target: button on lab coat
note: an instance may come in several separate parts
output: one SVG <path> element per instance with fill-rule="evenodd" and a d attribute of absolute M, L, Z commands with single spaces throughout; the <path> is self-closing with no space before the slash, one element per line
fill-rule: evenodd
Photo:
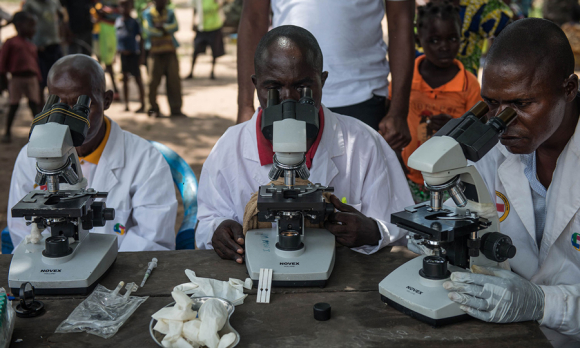
<path fill-rule="evenodd" d="M 120 128 L 118 124 L 111 120 L 111 129 L 108 141 L 97 165 L 86 163 L 82 165 L 83 174 L 87 179 L 89 188 L 108 193 L 105 206 L 115 209 L 115 220 L 107 221 L 104 227 L 96 227 L 90 232 L 116 234 L 118 238 L 119 251 L 134 251 L 175 249 L 175 233 L 174 229 L 177 207 L 174 187 L 169 166 L 161 154 L 145 140 Z M 25 218 L 11 218 L 11 208 L 29 192 L 34 189 L 34 181 L 36 173 L 36 160 L 27 156 L 27 146 L 25 146 L 17 157 L 11 181 L 8 210 L 8 225 L 11 237 L 15 246 L 19 244 L 30 231 L 30 227 L 25 225 Z"/>
<path fill-rule="evenodd" d="M 406 233 L 390 223 L 390 214 L 413 204 L 407 182 L 395 153 L 378 133 L 354 118 L 336 114 L 323 106 L 325 121 L 322 137 L 312 163 L 310 182 L 334 186 L 334 193 L 338 198 L 346 197 L 348 203 L 377 222 L 381 233 L 381 240 L 377 246 L 364 246 L 353 249 L 359 252 L 368 254 L 373 253 L 385 246 L 401 240 Z M 196 233 L 196 245 L 202 249 L 212 248 L 211 238 L 217 227 L 226 219 L 232 219 L 241 224 L 245 207 L 252 194 L 270 181 L 268 174 L 272 164 L 261 166 L 258 153 L 256 131 L 257 111 L 250 121 L 229 128 L 213 148 L 202 169 L 198 194 L 198 213 L 199 223 Z"/>
<path fill-rule="evenodd" d="M 580 347 L 580 173 L 580 122 L 573 136 L 559 157 L 547 195 L 546 202 L 547 213 L 543 237 L 539 249 L 536 239 L 534 214 L 531 189 L 524 172 L 525 164 L 519 155 L 512 154 L 500 143 L 475 165 L 484 179 L 492 198 L 496 200 L 500 221 L 500 232 L 510 236 L 517 249 L 515 257 L 509 261 L 514 272 L 540 286 L 545 294 L 545 310 L 541 324 L 544 332 L 555 346 Z"/>

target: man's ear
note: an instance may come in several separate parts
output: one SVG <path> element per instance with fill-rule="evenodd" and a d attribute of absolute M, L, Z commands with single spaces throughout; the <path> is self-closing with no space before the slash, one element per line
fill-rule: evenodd
<path fill-rule="evenodd" d="M 576 97 L 578 93 L 579 81 L 578 77 L 576 74 L 572 74 L 564 81 L 564 85 L 566 96 L 566 101 L 568 102 L 572 102 Z"/>
<path fill-rule="evenodd" d="M 114 92 L 111 90 L 107 90 L 104 94 L 104 110 L 108 110 L 111 104 L 112 104 Z"/>
<path fill-rule="evenodd" d="M 328 72 L 327 71 L 323 71 L 325 72 L 322 72 L 321 77 L 321 87 L 324 87 L 325 83 L 326 79 L 327 81 L 328 76 Z"/>
<path fill-rule="evenodd" d="M 252 77 L 251 78 L 254 85 L 257 90 L 257 78 L 255 74 L 254 74 L 250 76 Z"/>

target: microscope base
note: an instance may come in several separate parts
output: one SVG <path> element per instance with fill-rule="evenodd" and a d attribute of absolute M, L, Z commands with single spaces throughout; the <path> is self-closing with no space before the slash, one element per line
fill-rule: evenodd
<path fill-rule="evenodd" d="M 73 253 L 67 257 L 48 259 L 41 254 L 45 247 L 45 239 L 51 235 L 45 232 L 39 244 L 28 244 L 20 243 L 15 250 L 10 266 L 8 280 L 13 293 L 18 294 L 21 283 L 30 282 L 35 288 L 35 294 L 88 294 L 116 260 L 118 248 L 117 243 L 117 236 L 109 234 L 89 233 L 82 242 L 72 244 Z"/>
<path fill-rule="evenodd" d="M 412 317 L 436 327 L 466 320 L 471 317 L 460 309 L 458 304 L 452 301 L 448 297 L 448 291 L 443 288 L 442 283 L 450 278 L 439 280 L 429 280 L 418 275 L 423 266 L 423 258 L 426 256 L 421 256 L 407 262 L 398 268 L 381 281 L 379 285 L 379 291 L 381 295 L 381 299 L 390 306 Z M 466 270 L 452 265 L 448 265 L 449 272 L 466 271 Z"/>
<path fill-rule="evenodd" d="M 295 254 L 281 252 L 275 247 L 278 240 L 278 233 L 276 229 L 263 229 L 251 230 L 247 232 L 245 242 L 245 260 L 249 275 L 256 287 L 259 279 L 260 268 L 273 268 L 272 283 L 273 287 L 304 287 L 315 286 L 324 287 L 333 269 L 335 260 L 335 236 L 323 229 L 306 229 L 303 238 L 304 252 Z"/>

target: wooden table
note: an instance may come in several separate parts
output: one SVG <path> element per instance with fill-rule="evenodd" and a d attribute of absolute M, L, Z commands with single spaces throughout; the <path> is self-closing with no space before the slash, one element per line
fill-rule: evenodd
<path fill-rule="evenodd" d="M 489 324 L 474 319 L 440 328 L 434 328 L 407 316 L 385 305 L 380 299 L 378 284 L 387 274 L 416 255 L 402 248 L 386 248 L 372 256 L 362 255 L 339 246 L 334 270 L 325 288 L 274 288 L 270 304 L 256 304 L 256 290 L 251 291 L 244 304 L 236 307 L 230 323 L 241 335 L 240 347 L 446 347 L 531 347 L 552 347 L 535 322 L 507 324 Z M 105 339 L 84 333 L 54 334 L 56 328 L 85 297 L 79 296 L 53 296 L 40 297 L 48 311 L 40 317 L 28 319 L 17 318 L 11 346 L 15 348 L 36 347 L 157 347 L 149 334 L 148 327 L 151 314 L 172 301 L 170 293 L 174 286 L 188 281 L 183 270 L 190 268 L 199 276 L 227 280 L 231 278 L 246 279 L 246 266 L 222 260 L 212 251 L 195 251 L 119 253 L 117 261 L 100 284 L 113 290 L 120 281 L 140 283 L 151 257 L 157 257 L 160 261 L 145 285 L 134 294 L 149 297 L 111 339 Z M 325 322 L 314 321 L 312 306 L 318 302 L 326 302 L 332 305 L 332 319 Z M 7 288 L 7 277 L 11 255 L 0 255 L 0 286 Z"/>

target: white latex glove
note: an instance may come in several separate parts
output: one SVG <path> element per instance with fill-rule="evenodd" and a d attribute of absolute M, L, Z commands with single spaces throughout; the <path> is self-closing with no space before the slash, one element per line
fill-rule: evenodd
<path fill-rule="evenodd" d="M 201 323 L 200 319 L 195 319 L 184 323 L 182 334 L 185 339 L 195 348 L 202 346 L 200 341 L 199 343 L 199 334 Z"/>
<path fill-rule="evenodd" d="M 231 332 L 227 334 L 223 336 L 222 336 L 219 342 L 218 348 L 226 348 L 230 346 L 235 340 L 236 339 L 236 335 L 232 332 Z"/>
<path fill-rule="evenodd" d="M 480 274 L 464 272 L 452 272 L 450 281 L 443 282 L 443 287 L 451 292 L 448 295 L 451 300 L 460 304 L 460 308 L 475 318 L 488 322 L 507 323 L 534 320 L 539 320 L 543 319 L 545 295 L 540 287 L 510 271 L 493 267 L 482 267 L 472 266 L 473 271 Z"/>
<path fill-rule="evenodd" d="M 198 316 L 201 321 L 198 337 L 199 342 L 210 348 L 217 348 L 219 344 L 220 338 L 217 332 L 222 329 L 226 322 L 228 317 L 228 313 L 222 302 L 216 299 L 208 299 L 199 309 Z"/>
<path fill-rule="evenodd" d="M 187 269 L 185 272 L 191 283 L 186 283 L 176 286 L 173 290 L 178 290 L 194 297 L 211 296 L 223 298 L 229 300 L 235 306 L 242 304 L 247 295 L 243 293 L 244 288 L 248 290 L 252 288 L 252 280 L 248 277 L 244 282 L 238 279 L 230 278 L 228 282 L 207 278 L 197 277 L 194 271 Z"/>
<path fill-rule="evenodd" d="M 40 229 L 36 223 L 32 223 L 31 226 L 31 231 L 29 235 L 25 236 L 24 242 L 27 244 L 31 243 L 34 244 L 38 244 L 42 238 L 41 234 L 44 230 L 44 228 Z"/>
<path fill-rule="evenodd" d="M 423 241 L 423 239 L 416 239 L 412 237 L 416 234 L 409 232 L 408 233 L 407 248 L 411 251 L 417 254 L 430 256 L 434 254 L 433 250 L 432 250 L 428 248 L 423 245 L 417 244 Z"/>

